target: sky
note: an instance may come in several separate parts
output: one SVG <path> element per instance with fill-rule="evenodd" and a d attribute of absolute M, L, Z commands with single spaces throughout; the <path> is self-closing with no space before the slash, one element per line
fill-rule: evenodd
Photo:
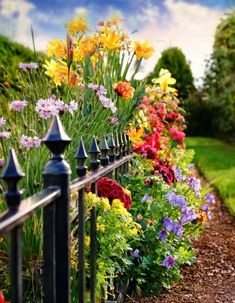
<path fill-rule="evenodd" d="M 227 11 L 235 7 L 235 0 L 121 0 L 117 1 L 111 0 L 25 0 L 0 0 L 0 34 L 4 35 L 14 40 L 32 48 L 32 40 L 30 30 L 32 26 L 34 32 L 36 48 L 38 50 L 44 50 L 51 39 L 56 38 L 64 39 L 66 32 L 64 26 L 74 15 L 81 13 L 86 13 L 91 30 L 97 22 L 119 15 L 124 20 L 123 25 L 128 32 L 132 34 L 132 39 L 144 41 L 146 38 L 155 48 L 155 53 L 151 60 L 146 61 L 141 72 L 139 73 L 138 78 L 142 78 L 151 71 L 162 51 L 167 48 L 176 46 L 181 48 L 191 66 L 194 77 L 199 84 L 204 71 L 205 63 L 205 59 L 208 59 L 212 51 L 214 34 L 217 24 Z"/>

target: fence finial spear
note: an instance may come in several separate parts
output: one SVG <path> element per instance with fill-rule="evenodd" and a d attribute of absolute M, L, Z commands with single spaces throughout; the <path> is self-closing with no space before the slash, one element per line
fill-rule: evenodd
<path fill-rule="evenodd" d="M 58 115 L 54 117 L 47 134 L 44 138 L 43 141 L 49 149 L 54 155 L 58 155 L 63 153 L 66 147 L 71 141 L 71 140 L 67 134 L 66 134 L 62 124 Z"/>
<path fill-rule="evenodd" d="M 100 152 L 100 150 L 97 144 L 97 142 L 95 138 L 95 136 L 93 136 L 91 145 L 89 153 L 90 153 L 92 157 L 91 162 L 91 170 L 94 171 L 98 169 L 99 167 L 100 160 L 98 160 L 98 155 Z"/>
<path fill-rule="evenodd" d="M 78 150 L 75 157 L 78 161 L 77 172 L 79 177 L 82 177 L 86 175 L 86 171 L 87 167 L 85 166 L 85 162 L 88 157 L 87 153 L 86 152 L 82 138 L 81 137 Z"/>
<path fill-rule="evenodd" d="M 115 147 L 116 147 L 113 134 L 112 132 L 109 139 L 109 145 L 108 143 L 109 150 L 109 154 L 108 154 L 110 162 L 114 162 L 115 160 L 116 155 L 115 152 Z"/>
<path fill-rule="evenodd" d="M 100 157 L 101 163 L 102 166 L 107 166 L 109 164 L 109 160 L 108 151 L 109 149 L 106 138 L 107 137 L 103 136 L 100 149 L 102 154 L 101 155 L 101 159 Z"/>
<path fill-rule="evenodd" d="M 15 151 L 11 147 L 8 160 L 6 167 L 1 175 L 1 178 L 7 183 L 8 189 L 6 193 L 5 192 L 6 200 L 7 204 L 9 208 L 16 207 L 18 207 L 20 203 L 20 192 L 18 189 L 17 185 L 20 179 L 25 175 L 21 169 L 20 165 L 17 158 Z"/>

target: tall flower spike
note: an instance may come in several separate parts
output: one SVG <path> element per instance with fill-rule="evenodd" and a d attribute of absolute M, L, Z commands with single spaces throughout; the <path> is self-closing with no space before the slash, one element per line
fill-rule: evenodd
<path fill-rule="evenodd" d="M 18 208 L 20 204 L 20 192 L 17 185 L 19 181 L 24 175 L 23 171 L 22 171 L 20 166 L 16 155 L 14 149 L 10 149 L 10 152 L 7 164 L 2 174 L 1 173 L 1 177 L 7 184 L 8 189 L 5 195 L 7 204 L 9 208 Z"/>
<path fill-rule="evenodd" d="M 116 137 L 115 135 L 116 139 L 115 141 L 117 142 L 115 142 L 116 148 L 116 159 L 120 159 L 121 155 L 120 152 L 120 148 L 118 132 L 116 132 Z"/>
<path fill-rule="evenodd" d="M 106 138 L 104 137 L 106 136 L 103 136 L 100 149 L 101 151 L 101 159 L 100 157 L 101 165 L 103 166 L 107 166 L 109 164 L 109 160 L 108 151 L 109 149 Z"/>
<path fill-rule="evenodd" d="M 99 148 L 97 144 L 97 142 L 95 138 L 95 136 L 93 136 L 91 145 L 89 153 L 90 153 L 92 158 L 90 162 L 91 166 L 91 170 L 94 171 L 96 171 L 99 167 L 100 159 L 99 161 L 98 156 L 100 152 Z"/>
<path fill-rule="evenodd" d="M 58 115 L 54 117 L 50 127 L 47 134 L 44 138 L 43 141 L 52 153 L 53 155 L 52 159 L 56 159 L 61 158 L 62 160 L 62 155 L 66 147 L 71 141 L 71 140 L 65 132 L 59 117 Z"/>
<path fill-rule="evenodd" d="M 113 133 L 112 132 L 109 138 L 109 144 L 108 142 L 109 151 L 109 160 L 110 162 L 114 162 L 116 157 L 115 150 L 116 145 L 115 144 Z"/>
<path fill-rule="evenodd" d="M 79 177 L 82 177 L 86 175 L 87 166 L 85 166 L 85 162 L 88 157 L 87 153 L 86 152 L 82 138 L 81 137 L 78 150 L 75 157 L 78 161 L 77 172 Z"/>

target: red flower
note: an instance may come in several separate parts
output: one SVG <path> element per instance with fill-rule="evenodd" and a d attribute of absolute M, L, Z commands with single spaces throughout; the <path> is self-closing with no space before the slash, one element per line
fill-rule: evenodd
<path fill-rule="evenodd" d="M 156 161 L 154 164 L 154 173 L 158 173 L 162 176 L 164 180 L 167 184 L 172 185 L 176 180 L 174 172 L 171 167 L 170 167 L 161 161 Z"/>
<path fill-rule="evenodd" d="M 110 199 L 109 200 L 111 204 L 114 199 L 118 199 L 122 202 L 123 202 L 125 208 L 128 209 L 130 208 L 132 201 L 131 196 L 124 191 L 124 190 L 115 180 L 106 178 L 100 178 L 97 183 L 98 195 L 102 197 Z"/>
<path fill-rule="evenodd" d="M 172 139 L 177 141 L 178 143 L 182 143 L 185 137 L 185 133 L 179 131 L 175 128 L 171 128 L 170 131 L 170 135 Z"/>
<path fill-rule="evenodd" d="M 5 299 L 2 291 L 0 291 L 0 303 L 8 303 Z"/>
<path fill-rule="evenodd" d="M 157 153 L 160 148 L 160 136 L 158 132 L 155 132 L 155 133 L 146 138 L 145 142 L 143 144 L 139 144 L 133 147 L 133 151 L 137 153 L 138 154 L 142 154 L 143 157 L 154 160 L 155 159 L 157 158 Z"/>

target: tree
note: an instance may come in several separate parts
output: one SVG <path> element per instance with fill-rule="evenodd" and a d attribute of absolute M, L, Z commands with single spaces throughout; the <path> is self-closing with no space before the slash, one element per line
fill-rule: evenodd
<path fill-rule="evenodd" d="M 168 69 L 171 73 L 173 78 L 177 80 L 175 87 L 178 91 L 180 100 L 183 100 L 188 98 L 190 92 L 194 91 L 195 89 L 193 82 L 193 78 L 190 66 L 187 62 L 186 58 L 181 49 L 176 47 L 172 47 L 167 49 L 162 52 L 161 56 L 158 61 L 154 68 L 153 72 L 149 75 L 147 80 L 149 84 L 153 78 L 157 78 L 159 74 L 160 68 Z"/>
<path fill-rule="evenodd" d="M 207 67 L 206 75 L 204 81 L 204 88 L 207 95 L 208 102 L 212 108 L 216 109 L 216 114 L 213 119 L 214 132 L 216 136 L 221 136 L 225 138 L 235 139 L 235 85 L 234 87 L 235 79 L 235 10 L 233 10 L 222 19 L 216 29 L 215 38 L 212 55 Z"/>

